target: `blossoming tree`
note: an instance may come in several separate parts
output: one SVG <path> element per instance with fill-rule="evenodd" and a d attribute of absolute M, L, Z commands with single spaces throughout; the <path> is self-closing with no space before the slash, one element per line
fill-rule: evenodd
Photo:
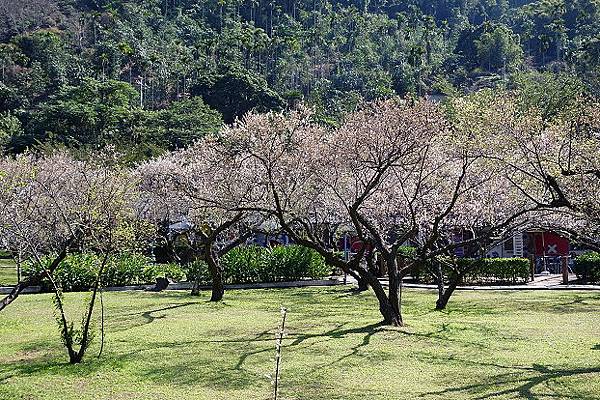
<path fill-rule="evenodd" d="M 173 153 L 141 165 L 138 170 L 145 201 L 142 207 L 144 216 L 153 221 L 167 221 L 167 225 L 184 221 L 189 224 L 171 234 L 185 237 L 187 245 L 191 251 L 193 259 L 201 259 L 207 263 L 212 281 L 211 301 L 220 301 L 224 294 L 223 269 L 219 258 L 246 240 L 261 221 L 259 214 L 250 212 L 248 206 L 249 202 L 261 197 L 261 187 L 256 184 L 257 176 L 241 162 L 240 155 L 235 142 L 227 141 L 225 134 L 222 138 L 207 136 L 196 143 L 188 149 Z M 198 280 L 194 285 L 193 294 L 198 294 Z"/>
<path fill-rule="evenodd" d="M 128 249 L 144 235 L 134 209 L 137 199 L 135 187 L 127 170 L 114 166 L 109 159 L 80 161 L 63 152 L 43 158 L 24 156 L 13 159 L 6 158 L 0 161 L 0 239 L 4 248 L 19 256 L 19 261 L 30 264 L 30 274 L 15 286 L 11 292 L 2 300 L 0 310 L 11 304 L 26 287 L 40 283 L 43 278 L 49 280 L 54 291 L 54 301 L 63 342 L 68 352 L 71 363 L 80 363 L 93 338 L 90 332 L 94 309 L 104 270 L 111 256 L 120 250 Z M 55 278 L 54 273 L 70 251 L 82 251 L 87 249 L 100 254 L 100 263 L 87 307 L 80 328 L 75 328 L 69 319 L 65 310 L 61 284 Z"/>

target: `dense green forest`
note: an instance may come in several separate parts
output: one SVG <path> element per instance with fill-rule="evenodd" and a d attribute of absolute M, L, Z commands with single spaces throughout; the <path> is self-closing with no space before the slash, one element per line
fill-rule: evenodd
<path fill-rule="evenodd" d="M 395 96 L 418 96 L 462 93 L 485 87 L 507 86 L 528 80 L 547 79 L 548 74 L 568 76 L 568 85 L 575 79 L 593 94 L 600 83 L 600 0 L 149 0 L 0 0 L 0 146 L 7 152 L 21 152 L 28 148 L 66 146 L 78 149 L 101 148 L 111 144 L 136 160 L 186 145 L 203 134 L 214 131 L 252 109 L 262 110 L 283 109 L 302 102 L 314 107 L 323 123 L 333 124 L 362 101 Z"/>

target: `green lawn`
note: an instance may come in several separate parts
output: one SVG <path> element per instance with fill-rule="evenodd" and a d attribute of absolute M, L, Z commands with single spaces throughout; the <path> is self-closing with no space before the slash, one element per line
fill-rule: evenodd
<path fill-rule="evenodd" d="M 17 282 L 17 277 L 16 268 L 13 260 L 9 259 L 0 259 L 0 286 L 11 285 L 15 285 Z"/>
<path fill-rule="evenodd" d="M 289 306 L 288 329 L 283 356 L 281 399 L 337 399 L 341 400 L 398 399 L 516 399 L 600 399 L 600 292 L 459 292 L 446 312 L 433 312 L 434 293 L 422 291 L 406 291 L 404 309 L 408 326 L 401 329 L 380 327 L 376 304 L 372 294 L 352 294 L 342 287 L 273 290 L 229 291 L 223 304 L 210 304 L 207 295 L 194 299 L 183 292 L 153 293 L 109 293 L 104 298 L 107 309 L 107 341 L 104 356 L 97 360 L 98 341 L 97 337 L 85 364 L 74 366 L 66 365 L 66 356 L 60 345 L 49 295 L 25 295 L 0 314 L 0 399 L 269 399 L 274 340 L 281 305 Z M 81 305 L 87 294 L 66 294 L 71 311 Z"/>

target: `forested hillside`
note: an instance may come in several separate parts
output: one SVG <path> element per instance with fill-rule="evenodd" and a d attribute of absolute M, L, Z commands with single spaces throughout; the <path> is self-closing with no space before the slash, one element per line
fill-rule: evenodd
<path fill-rule="evenodd" d="M 592 93 L 596 90 L 600 68 L 600 0 L 218 0 L 0 0 L 0 144 L 7 152 L 20 152 L 31 147 L 67 146 L 80 149 L 101 148 L 109 144 L 125 151 L 133 161 L 170 149 L 186 146 L 198 137 L 231 122 L 249 110 L 285 109 L 301 102 L 314 106 L 322 123 L 333 124 L 361 101 L 394 96 L 417 96 L 454 93 L 519 82 L 527 71 L 546 71 L 578 77 Z"/>

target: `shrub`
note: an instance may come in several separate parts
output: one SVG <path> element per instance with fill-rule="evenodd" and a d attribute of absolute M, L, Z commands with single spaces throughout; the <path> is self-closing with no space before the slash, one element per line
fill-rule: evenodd
<path fill-rule="evenodd" d="M 576 257 L 574 263 L 574 269 L 579 279 L 588 282 L 600 282 L 600 253 L 596 252 L 589 252 Z"/>
<path fill-rule="evenodd" d="M 398 250 L 398 254 L 402 257 L 412 257 L 416 256 L 417 249 L 415 247 L 409 246 L 400 246 Z"/>
<path fill-rule="evenodd" d="M 325 265 L 324 259 L 317 253 L 313 250 L 302 246 L 294 245 L 288 246 L 280 246 L 273 248 L 268 256 L 269 262 L 269 270 L 272 271 L 274 279 L 289 280 L 296 280 L 307 277 L 312 278 L 320 278 L 331 273 L 331 268 Z"/>
<path fill-rule="evenodd" d="M 529 279 L 530 273 L 530 269 L 529 260 L 522 258 L 482 258 L 478 259 L 466 258 L 457 259 L 460 270 L 470 269 L 466 275 L 462 278 L 462 283 L 469 284 L 503 283 L 510 284 L 524 283 Z M 412 272 L 413 277 L 419 281 L 432 282 L 435 280 L 427 268 L 422 267 L 416 268 Z M 444 266 L 443 269 L 446 278 L 451 278 L 454 273 L 449 267 Z"/>
<path fill-rule="evenodd" d="M 511 284 L 524 283 L 529 279 L 530 273 L 530 267 L 529 260 L 522 258 L 482 258 L 480 259 L 462 259 L 458 262 L 471 263 L 475 263 L 474 268 L 462 279 L 466 283 L 486 283 L 490 282 L 499 283 L 507 283 Z"/>
<path fill-rule="evenodd" d="M 255 246 L 247 246 L 235 248 L 223 257 L 221 261 L 224 269 L 224 283 L 254 283 L 298 280 L 304 278 L 321 278 L 330 274 L 332 269 L 316 251 L 300 246 L 292 245 L 290 246 L 281 246 L 271 249 Z M 154 283 L 157 277 L 164 277 L 178 282 L 186 277 L 188 281 L 196 281 L 206 284 L 212 281 L 206 262 L 198 260 L 183 266 L 175 264 L 153 264 L 149 258 L 143 255 L 134 253 L 123 253 L 110 259 L 104 271 L 102 282 L 102 286 L 122 286 Z M 81 253 L 68 255 L 55 271 L 54 276 L 56 281 L 64 291 L 76 291 L 89 289 L 95 282 L 101 262 L 101 257 L 93 253 Z M 40 265 L 25 264 L 23 268 L 24 275 L 32 275 Z M 52 290 L 50 280 L 44 279 L 41 284 L 44 290 Z M 49 265 L 52 258 L 48 257 L 42 260 Z"/>
<path fill-rule="evenodd" d="M 274 274 L 269 270 L 268 249 L 257 246 L 244 246 L 233 249 L 224 256 L 221 261 L 224 272 L 224 281 L 227 283 L 243 283 L 266 282 L 270 282 L 274 281 Z"/>
<path fill-rule="evenodd" d="M 153 270 L 148 268 L 155 267 L 150 264 L 150 259 L 144 255 L 133 253 L 122 253 L 110 260 L 104 272 L 102 284 L 105 286 L 123 286 L 149 283 L 154 282 L 156 277 Z"/>
<path fill-rule="evenodd" d="M 98 258 L 93 254 L 87 252 L 82 254 L 75 254 L 67 256 L 61 263 L 55 271 L 53 276 L 56 283 L 65 291 L 72 291 L 83 290 L 93 286 L 97 275 L 97 266 Z M 22 272 L 24 276 L 30 276 L 41 272 L 45 269 L 49 267 L 54 257 L 46 257 L 42 259 L 42 265 L 35 263 L 24 263 L 22 267 Z M 40 284 L 43 290 L 52 290 L 52 283 L 45 277 Z"/>
<path fill-rule="evenodd" d="M 255 246 L 245 246 L 234 249 L 224 256 L 221 261 L 224 269 L 224 278 L 226 283 L 246 283 L 290 281 L 306 278 L 321 278 L 330 274 L 332 269 L 316 251 L 302 246 L 291 245 L 289 246 L 279 246 L 271 249 Z"/>
<path fill-rule="evenodd" d="M 101 284 L 105 286 L 122 286 L 154 283 L 157 277 L 164 277 L 174 280 L 182 280 L 185 274 L 177 264 L 151 264 L 151 260 L 144 255 L 133 253 L 123 253 L 109 259 L 104 271 Z M 65 291 L 76 291 L 89 289 L 94 285 L 102 260 L 100 256 L 93 253 L 80 253 L 67 256 L 55 271 L 54 278 L 58 285 Z M 42 266 L 26 263 L 23 267 L 23 275 L 30 275 L 39 270 Z M 48 279 L 44 279 L 41 284 L 43 290 L 51 290 L 51 283 Z M 52 260 L 51 256 L 42 260 L 49 265 Z"/>
<path fill-rule="evenodd" d="M 183 265 L 180 267 L 186 278 L 190 282 L 194 282 L 197 278 L 200 283 L 208 283 L 211 279 L 207 264 L 202 260 L 197 260 L 190 263 Z"/>

